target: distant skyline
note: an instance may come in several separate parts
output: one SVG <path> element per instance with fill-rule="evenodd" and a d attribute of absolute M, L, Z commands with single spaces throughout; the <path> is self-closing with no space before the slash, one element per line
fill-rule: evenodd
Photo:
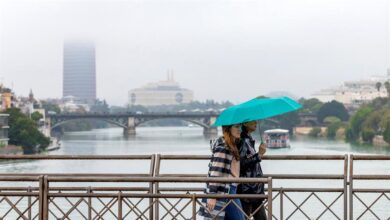
<path fill-rule="evenodd" d="M 388 0 L 318 0 L 314 1 L 296 0 L 126 0 L 120 1 L 98 0 L 1 0 L 0 5 L 0 74 L 6 86 L 13 87 L 17 94 L 27 96 L 31 88 L 37 98 L 60 98 L 62 94 L 63 43 L 68 40 L 90 40 L 96 43 L 97 98 L 106 99 L 110 105 L 123 105 L 127 103 L 129 90 L 165 78 L 168 69 L 174 69 L 176 81 L 182 86 L 194 91 L 196 100 L 213 99 L 219 101 L 227 100 L 238 102 L 275 91 L 287 91 L 299 97 L 308 97 L 316 91 L 340 85 L 345 81 L 365 79 L 373 75 L 385 75 L 389 66 L 390 8 Z"/>
<path fill-rule="evenodd" d="M 96 72 L 95 51 L 95 47 L 94 43 L 90 42 L 64 42 L 63 59 L 63 96 L 61 97 L 73 96 L 85 101 L 92 103 L 96 100 Z"/>

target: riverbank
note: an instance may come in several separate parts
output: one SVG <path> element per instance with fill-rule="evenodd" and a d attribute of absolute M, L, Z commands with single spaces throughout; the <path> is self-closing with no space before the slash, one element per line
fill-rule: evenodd
<path fill-rule="evenodd" d="M 0 154 L 5 155 L 22 155 L 23 153 L 23 147 L 19 146 L 10 145 L 6 145 L 8 146 L 0 147 Z"/>

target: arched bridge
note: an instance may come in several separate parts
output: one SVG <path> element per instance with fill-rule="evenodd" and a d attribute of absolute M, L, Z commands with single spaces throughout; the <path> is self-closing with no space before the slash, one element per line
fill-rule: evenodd
<path fill-rule="evenodd" d="M 68 122 L 82 119 L 86 119 L 101 120 L 106 122 L 123 128 L 125 134 L 132 135 L 136 134 L 136 127 L 146 122 L 154 120 L 163 119 L 168 119 L 172 118 L 179 119 L 193 123 L 203 127 L 204 134 L 217 134 L 217 128 L 212 126 L 216 119 L 219 113 L 172 113 L 168 112 L 166 113 L 145 113 L 141 114 L 131 113 L 124 113 L 106 114 L 96 113 L 98 114 L 90 113 L 82 113 L 74 114 L 76 113 L 66 114 L 52 114 L 47 117 L 50 123 L 51 129 L 53 129 L 64 124 Z"/>
<path fill-rule="evenodd" d="M 116 113 L 112 114 L 92 113 L 78 113 L 56 114 L 48 115 L 47 118 L 52 129 L 62 125 L 69 122 L 82 119 L 86 119 L 101 120 L 111 124 L 115 125 L 124 129 L 124 134 L 131 135 L 136 134 L 136 127 L 146 122 L 154 120 L 163 119 L 167 119 L 172 118 L 179 119 L 193 123 L 203 127 L 204 134 L 217 134 L 217 128 L 212 126 L 219 114 L 220 113 L 211 112 L 203 113 L 205 112 L 197 113 L 193 112 L 179 113 L 165 112 L 167 113 L 145 113 L 141 114 L 131 113 Z M 301 120 L 301 124 L 307 124 L 312 126 L 318 124 L 315 116 L 310 114 L 299 114 Z M 265 119 L 279 125 L 279 121 L 272 119 Z"/>

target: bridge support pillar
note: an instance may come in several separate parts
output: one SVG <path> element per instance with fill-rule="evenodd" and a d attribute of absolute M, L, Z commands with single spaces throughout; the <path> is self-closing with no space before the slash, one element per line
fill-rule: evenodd
<path fill-rule="evenodd" d="M 124 135 L 127 136 L 132 136 L 136 135 L 136 133 L 135 118 L 133 117 L 129 117 L 127 123 L 127 128 L 124 128 Z"/>
<path fill-rule="evenodd" d="M 129 128 L 124 128 L 124 135 L 127 136 L 134 136 L 136 135 L 136 131 L 135 127 L 127 127 Z"/>

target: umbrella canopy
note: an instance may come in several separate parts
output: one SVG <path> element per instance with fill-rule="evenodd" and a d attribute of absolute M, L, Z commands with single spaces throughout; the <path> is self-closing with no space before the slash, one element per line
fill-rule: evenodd
<path fill-rule="evenodd" d="M 256 98 L 240 104 L 232 106 L 224 110 L 219 116 L 213 126 L 218 126 L 229 125 L 247 122 L 257 120 L 265 119 L 297 110 L 303 107 L 299 103 L 287 97 L 280 97 L 276 98 Z"/>

